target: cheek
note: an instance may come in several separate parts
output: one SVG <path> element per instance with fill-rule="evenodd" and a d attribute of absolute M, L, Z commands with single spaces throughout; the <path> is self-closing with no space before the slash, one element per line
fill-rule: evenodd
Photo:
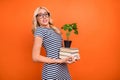
<path fill-rule="evenodd" d="M 42 21 L 43 20 L 39 19 L 37 20 L 40 25 L 42 22 Z"/>
<path fill-rule="evenodd" d="M 45 19 L 49 22 L 51 20 L 48 18 Z"/>

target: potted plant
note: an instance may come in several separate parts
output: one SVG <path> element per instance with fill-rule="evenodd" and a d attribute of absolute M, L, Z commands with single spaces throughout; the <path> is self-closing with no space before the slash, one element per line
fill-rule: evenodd
<path fill-rule="evenodd" d="M 74 31 L 74 34 L 78 34 L 78 30 L 77 25 L 76 23 L 71 23 L 73 24 L 66 24 L 61 27 L 61 29 L 62 29 L 67 32 L 66 33 L 67 40 L 64 40 L 64 47 L 69 48 L 70 48 L 72 41 L 69 39 L 70 37 L 71 32 Z"/>

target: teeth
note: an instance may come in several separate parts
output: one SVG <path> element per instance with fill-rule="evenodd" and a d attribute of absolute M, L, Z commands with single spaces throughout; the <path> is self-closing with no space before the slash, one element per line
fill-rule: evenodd
<path fill-rule="evenodd" d="M 43 20 L 43 22 L 47 22 L 47 20 Z"/>

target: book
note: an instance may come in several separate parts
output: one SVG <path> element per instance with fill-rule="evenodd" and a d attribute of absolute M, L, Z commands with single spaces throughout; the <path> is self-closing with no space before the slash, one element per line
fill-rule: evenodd
<path fill-rule="evenodd" d="M 60 51 L 67 52 L 79 52 L 78 48 L 66 48 L 62 47 L 61 46 Z"/>
<path fill-rule="evenodd" d="M 68 56 L 72 56 L 76 59 L 80 59 L 79 50 L 80 49 L 74 48 L 66 48 L 62 47 L 61 49 L 60 47 L 59 58 L 61 58 L 62 59 L 68 57 Z"/>
<path fill-rule="evenodd" d="M 71 54 L 65 54 L 65 55 L 60 53 L 59 59 L 60 57 L 61 59 L 71 56 L 73 56 L 75 60 L 76 58 L 77 60 L 80 59 L 79 53 Z"/>

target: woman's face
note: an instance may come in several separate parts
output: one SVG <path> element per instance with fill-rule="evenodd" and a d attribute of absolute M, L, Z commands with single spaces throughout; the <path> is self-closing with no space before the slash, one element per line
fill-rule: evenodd
<path fill-rule="evenodd" d="M 36 15 L 38 23 L 41 25 L 39 26 L 49 26 L 49 22 L 50 20 L 49 16 L 50 16 L 48 12 L 44 9 L 40 9 L 37 15 Z"/>

